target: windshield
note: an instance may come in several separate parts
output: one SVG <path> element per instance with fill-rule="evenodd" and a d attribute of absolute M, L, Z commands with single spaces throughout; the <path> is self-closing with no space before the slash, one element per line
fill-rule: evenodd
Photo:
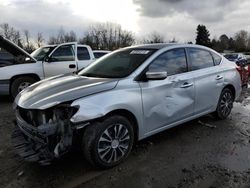
<path fill-rule="evenodd" d="M 32 51 L 31 56 L 37 60 L 37 61 L 41 61 L 43 60 L 45 56 L 49 55 L 51 51 L 56 47 L 54 46 L 50 46 L 48 47 L 43 47 L 39 48 L 33 52 Z"/>
<path fill-rule="evenodd" d="M 137 68 L 149 57 L 157 50 L 147 49 L 130 48 L 130 49 L 121 50 L 108 55 L 101 58 L 94 63 L 89 66 L 78 73 L 79 75 L 83 76 L 92 77 L 113 78 L 121 78 L 125 77 L 129 75 Z"/>
<path fill-rule="evenodd" d="M 238 58 L 238 54 L 228 54 L 224 56 L 228 59 L 237 59 Z"/>

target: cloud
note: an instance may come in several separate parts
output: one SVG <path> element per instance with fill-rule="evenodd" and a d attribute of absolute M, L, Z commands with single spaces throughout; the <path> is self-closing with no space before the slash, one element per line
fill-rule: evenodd
<path fill-rule="evenodd" d="M 91 20 L 78 16 L 73 14 L 73 11 L 68 3 L 57 2 L 51 3 L 41 0 L 32 1 L 24 0 L 20 0 L 18 1 L 12 1 L 8 3 L 0 3 L 0 23 L 8 23 L 16 28 L 21 31 L 25 29 L 29 30 L 33 36 L 38 32 L 42 32 L 45 37 L 49 36 L 56 33 L 60 28 L 64 28 L 67 32 L 69 30 L 73 30 L 80 35 L 85 31 L 91 22 Z"/>
<path fill-rule="evenodd" d="M 177 13 L 187 14 L 197 20 L 203 22 L 217 22 L 223 20 L 227 14 L 236 9 L 237 9 L 240 3 L 247 0 L 211 0 L 207 1 L 199 0 L 153 0 L 155 1 L 149 0 L 134 0 L 134 3 L 140 6 L 138 10 L 141 14 L 141 15 L 146 17 L 157 18 L 167 16 L 171 16 Z"/>
<path fill-rule="evenodd" d="M 140 16 L 137 23 L 139 28 L 138 37 L 144 33 L 148 33 L 156 31 L 162 34 L 167 40 L 171 40 L 174 36 L 180 42 L 195 41 L 197 24 L 202 24 L 206 25 L 211 34 L 211 38 L 218 37 L 223 34 L 226 34 L 232 38 L 236 32 L 243 29 L 250 32 L 250 26 L 247 18 L 250 17 L 250 1 L 244 0 L 211 0 L 207 1 L 201 0 L 154 0 L 133 0 L 137 6 L 137 10 Z"/>
<path fill-rule="evenodd" d="M 202 24 L 206 25 L 210 32 L 211 38 L 225 34 L 232 36 L 238 31 L 242 29 L 250 31 L 250 25 L 248 19 L 250 16 L 250 1 L 246 0 L 124 0 L 122 4 L 116 0 L 107 0 L 101 3 L 97 0 L 42 0 L 0 0 L 0 23 L 8 23 L 12 26 L 21 31 L 27 28 L 34 37 L 38 32 L 42 32 L 46 38 L 57 33 L 62 26 L 65 31 L 73 30 L 80 38 L 86 30 L 95 22 L 114 21 L 135 33 L 139 39 L 155 31 L 163 35 L 168 40 L 175 38 L 181 42 L 194 41 L 196 34 L 196 28 L 198 24 Z"/>

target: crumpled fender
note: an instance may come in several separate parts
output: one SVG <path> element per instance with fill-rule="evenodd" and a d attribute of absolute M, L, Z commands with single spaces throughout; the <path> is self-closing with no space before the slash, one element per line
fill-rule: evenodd
<path fill-rule="evenodd" d="M 70 106 L 75 106 L 79 108 L 79 109 L 70 120 L 74 124 L 78 124 L 85 123 L 94 119 L 102 117 L 115 110 L 126 110 L 132 113 L 136 118 L 138 126 L 142 126 L 143 118 L 142 102 L 141 97 L 141 91 L 138 83 L 133 83 L 129 84 L 127 89 L 120 89 L 118 85 L 115 89 L 108 91 L 99 93 L 82 98 L 74 101 Z M 143 135 L 143 132 L 139 132 L 139 137 Z M 143 130 L 141 127 L 139 130 Z"/>

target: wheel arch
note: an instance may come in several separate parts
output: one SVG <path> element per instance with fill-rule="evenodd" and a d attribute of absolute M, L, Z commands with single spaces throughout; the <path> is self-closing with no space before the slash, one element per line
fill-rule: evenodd
<path fill-rule="evenodd" d="M 33 78 L 37 81 L 40 81 L 42 79 L 36 74 L 32 73 L 29 73 L 25 74 L 19 74 L 14 76 L 10 78 L 9 87 L 9 92 L 11 95 L 11 86 L 14 80 L 18 78 L 25 77 L 29 77 Z"/>
<path fill-rule="evenodd" d="M 129 110 L 123 109 L 118 109 L 111 111 L 104 116 L 103 118 L 104 118 L 114 115 L 120 115 L 126 117 L 131 123 L 133 127 L 135 139 L 135 141 L 137 141 L 139 137 L 139 129 L 138 122 L 135 115 L 131 112 Z"/>
<path fill-rule="evenodd" d="M 104 115 L 105 116 L 98 117 L 89 121 L 90 123 L 79 132 L 81 136 L 81 134 L 85 131 L 88 126 L 91 126 L 91 122 L 97 121 L 101 121 L 100 122 L 104 120 L 104 119 L 114 115 L 120 115 L 127 118 L 131 123 L 133 127 L 134 133 L 134 137 L 135 141 L 138 141 L 139 137 L 139 124 L 137 119 L 135 115 L 130 111 L 126 109 L 117 109 L 113 110 Z"/>
<path fill-rule="evenodd" d="M 37 74 L 31 73 L 27 73 L 29 74 L 22 74 L 16 75 L 12 77 L 11 76 L 10 82 L 10 86 L 14 80 L 21 77 L 27 77 L 25 76 L 30 77 L 31 77 L 37 80 L 38 81 L 40 81 L 41 80 L 39 76 Z"/>

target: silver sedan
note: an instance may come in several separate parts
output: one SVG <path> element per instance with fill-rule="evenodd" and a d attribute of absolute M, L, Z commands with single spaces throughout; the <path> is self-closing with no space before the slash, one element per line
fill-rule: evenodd
<path fill-rule="evenodd" d="M 231 111 L 235 99 L 240 96 L 241 88 L 240 76 L 236 69 L 235 65 L 216 52 L 211 49 L 197 45 L 169 44 L 153 44 L 128 47 L 111 53 L 101 58 L 80 72 L 70 75 L 61 75 L 44 80 L 32 85 L 20 93 L 15 100 L 16 118 L 16 126 L 12 136 L 14 145 L 21 156 L 29 161 L 37 161 L 42 164 L 47 164 L 66 153 L 76 142 L 82 149 L 86 159 L 93 164 L 102 168 L 110 168 L 120 163 L 128 156 L 135 141 L 140 140 L 157 133 L 183 123 L 207 114 L 212 113 L 219 119 L 226 119 Z"/>

